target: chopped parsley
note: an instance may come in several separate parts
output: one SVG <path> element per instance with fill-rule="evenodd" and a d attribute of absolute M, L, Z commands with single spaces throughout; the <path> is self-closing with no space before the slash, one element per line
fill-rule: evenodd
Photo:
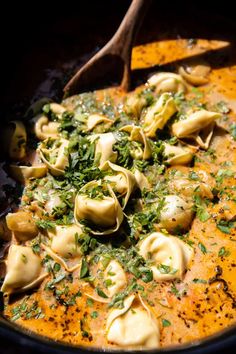
<path fill-rule="evenodd" d="M 131 294 L 131 293 L 139 291 L 143 292 L 144 291 L 144 287 L 137 283 L 136 279 L 133 278 L 128 285 L 125 290 L 119 293 L 116 293 L 113 297 L 111 301 L 108 305 L 108 307 L 123 308 L 124 306 L 124 302 L 125 298 Z"/>
<path fill-rule="evenodd" d="M 51 290 L 55 289 L 55 285 L 58 283 L 59 283 L 66 278 L 66 274 L 63 273 L 57 276 L 57 277 L 46 283 L 45 288 L 45 290 Z"/>
<path fill-rule="evenodd" d="M 98 287 L 95 288 L 95 289 L 98 295 L 99 296 L 103 298 L 108 298 L 108 296 Z"/>
<path fill-rule="evenodd" d="M 203 254 L 206 254 L 208 252 L 205 246 L 202 242 L 199 242 L 198 245 L 199 248 Z"/>
<path fill-rule="evenodd" d="M 234 177 L 235 173 L 233 170 L 225 169 L 219 169 L 216 176 L 216 182 L 219 184 L 223 183 L 223 182 L 225 178 L 229 178 Z"/>
<path fill-rule="evenodd" d="M 162 319 L 162 325 L 163 327 L 167 327 L 171 326 L 171 322 L 170 321 L 166 319 Z"/>
<path fill-rule="evenodd" d="M 82 260 L 80 272 L 80 279 L 86 278 L 89 274 L 89 267 L 87 262 L 85 258 L 82 259 Z"/>
<path fill-rule="evenodd" d="M 175 274 L 177 271 L 177 269 L 173 269 L 173 268 L 167 265 L 163 264 L 159 264 L 157 267 L 157 268 L 160 272 L 162 274 Z"/>
<path fill-rule="evenodd" d="M 236 123 L 233 123 L 230 127 L 230 132 L 234 140 L 236 140 Z"/>
<path fill-rule="evenodd" d="M 91 318 L 96 319 L 99 315 L 100 314 L 96 311 L 94 311 L 90 314 Z"/>
<path fill-rule="evenodd" d="M 197 217 L 198 217 L 201 222 L 206 222 L 211 216 L 207 210 L 206 207 L 207 207 L 206 200 L 207 199 L 203 200 L 199 195 L 195 195 L 194 198 L 195 205 L 194 203 L 194 209 L 196 212 Z"/>
<path fill-rule="evenodd" d="M 61 267 L 62 266 L 58 263 L 55 263 L 53 267 L 54 272 L 56 272 L 60 271 Z"/>
<path fill-rule="evenodd" d="M 179 290 L 177 288 L 175 283 L 172 283 L 170 290 L 172 294 L 176 295 L 177 297 L 179 294 Z"/>
<path fill-rule="evenodd" d="M 227 251 L 225 247 L 221 247 L 219 250 L 218 255 L 220 257 L 226 257 L 230 255 L 230 251 L 228 249 Z"/>
<path fill-rule="evenodd" d="M 40 228 L 45 230 L 55 228 L 56 225 L 54 221 L 46 220 L 37 220 L 36 223 L 36 225 Z"/>
<path fill-rule="evenodd" d="M 39 254 L 40 252 L 40 244 L 39 243 L 35 243 L 32 245 L 32 249 L 35 254 Z"/>
<path fill-rule="evenodd" d="M 11 320 L 14 321 L 19 320 L 17 319 L 22 318 L 25 320 L 34 318 L 37 319 L 44 318 L 45 315 L 44 314 L 42 308 L 38 306 L 38 302 L 36 301 L 33 302 L 31 306 L 29 303 L 30 297 L 26 297 L 21 303 L 15 307 L 13 307 L 11 311 L 12 315 L 12 316 Z"/>
<path fill-rule="evenodd" d="M 222 232 L 226 234 L 231 234 L 231 230 L 233 230 L 235 228 L 236 224 L 236 222 L 232 221 L 222 220 L 220 220 L 216 225 L 218 229 Z"/>
<path fill-rule="evenodd" d="M 25 254 L 21 254 L 21 258 L 22 262 L 26 264 L 28 261 L 27 256 Z"/>
<path fill-rule="evenodd" d="M 188 176 L 190 180 L 199 181 L 200 179 L 198 175 L 195 171 L 190 171 L 189 174 L 189 176 Z"/>
<path fill-rule="evenodd" d="M 86 303 L 89 307 L 91 307 L 95 304 L 94 303 L 93 299 L 89 298 L 87 298 Z"/>
<path fill-rule="evenodd" d="M 219 101 L 215 106 L 215 108 L 219 113 L 226 114 L 230 112 L 230 111 L 229 107 L 228 107 L 226 102 L 222 101 Z"/>
<path fill-rule="evenodd" d="M 192 281 L 193 283 L 200 284 L 206 284 L 207 282 L 207 280 L 196 278 L 195 277 Z"/>

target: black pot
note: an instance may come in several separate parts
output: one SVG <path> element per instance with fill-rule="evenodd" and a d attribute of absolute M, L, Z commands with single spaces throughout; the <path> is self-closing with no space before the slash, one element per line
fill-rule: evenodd
<path fill-rule="evenodd" d="M 5 320 L 4 318 L 0 318 L 0 326 L 1 348 L 5 348 L 9 354 L 17 353 L 35 354 L 43 353 L 48 354 L 72 354 L 76 353 L 87 354 L 90 352 L 94 354 L 104 353 L 104 349 L 100 348 L 88 348 L 69 345 L 60 342 L 56 342 L 33 333 Z M 236 347 L 236 325 L 212 336 L 200 341 L 197 341 L 184 345 L 169 347 L 157 350 L 146 350 L 145 353 L 152 354 L 164 353 L 167 354 L 214 354 L 220 353 L 227 354 L 233 354 Z M 141 351 L 128 351 L 122 350 L 123 354 L 130 354 L 128 353 L 137 354 Z M 121 350 L 112 351 L 110 350 L 106 350 L 107 353 L 120 353 Z"/>
<path fill-rule="evenodd" d="M 6 8 L 2 12 L 1 26 L 3 67 L 1 75 L 3 91 L 1 98 L 2 121 L 14 118 L 19 119 L 31 101 L 46 95 L 57 100 L 62 97 L 62 88 L 75 69 L 86 61 L 98 48 L 103 46 L 116 30 L 130 2 L 126 0 L 116 0 L 90 1 L 82 1 L 64 3 L 50 2 L 50 6 L 42 1 L 40 3 L 30 2 L 24 5 L 5 4 Z M 143 24 L 137 39 L 137 44 L 163 39 L 180 37 L 185 38 L 201 38 L 227 40 L 235 45 L 236 24 L 235 13 L 233 7 L 228 0 L 219 3 L 200 0 L 193 3 L 186 0 L 179 0 L 175 2 L 154 1 Z M 49 354 L 71 353 L 104 352 L 102 348 L 89 349 L 67 345 L 42 337 L 9 322 L 1 315 L 0 320 L 0 353 L 34 353 L 41 352 Z M 163 352 L 172 354 L 177 353 L 205 354 L 209 353 L 232 353 L 236 347 L 236 326 L 205 339 L 187 345 L 151 351 L 149 353 Z M 227 61 L 232 59 L 231 51 L 225 51 L 218 56 L 216 65 L 227 65 Z M 133 73 L 133 85 L 146 80 L 147 71 Z"/>

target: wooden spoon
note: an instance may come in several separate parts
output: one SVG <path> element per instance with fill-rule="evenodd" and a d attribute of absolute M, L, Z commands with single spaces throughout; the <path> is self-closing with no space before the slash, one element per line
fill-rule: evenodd
<path fill-rule="evenodd" d="M 109 78 L 108 74 L 116 72 L 122 66 L 123 75 L 120 87 L 125 90 L 128 90 L 130 83 L 130 67 L 132 48 L 133 43 L 138 30 L 141 24 L 147 9 L 149 6 L 152 0 L 133 0 L 126 14 L 117 31 L 108 43 L 98 52 L 84 65 L 83 65 L 64 87 L 65 96 L 68 96 L 77 93 L 79 89 L 84 88 L 92 83 L 103 80 Z"/>

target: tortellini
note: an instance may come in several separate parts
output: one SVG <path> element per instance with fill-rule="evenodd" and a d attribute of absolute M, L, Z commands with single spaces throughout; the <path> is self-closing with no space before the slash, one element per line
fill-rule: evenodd
<path fill-rule="evenodd" d="M 143 96 L 136 94 L 131 94 L 127 99 L 124 106 L 124 109 L 126 113 L 132 115 L 136 117 L 139 117 L 143 108 L 147 105 L 147 100 Z"/>
<path fill-rule="evenodd" d="M 190 163 L 193 157 L 193 154 L 191 150 L 185 147 L 181 146 L 176 146 L 165 143 L 163 143 L 164 147 L 164 157 L 166 157 L 166 162 L 170 165 L 185 165 Z"/>
<path fill-rule="evenodd" d="M 123 288 L 126 286 L 127 282 L 125 273 L 120 263 L 115 260 L 111 260 L 106 268 L 104 272 L 104 280 L 105 284 L 108 284 L 106 292 L 109 297 L 112 297 L 117 293 Z"/>
<path fill-rule="evenodd" d="M 44 140 L 48 138 L 51 138 L 56 139 L 59 135 L 58 129 L 60 124 L 57 122 L 49 121 L 49 119 L 44 115 L 38 115 L 38 116 L 34 118 L 35 122 L 34 127 L 34 132 L 38 139 L 40 140 Z"/>
<path fill-rule="evenodd" d="M 129 139 L 132 143 L 132 145 L 130 151 L 130 155 L 135 159 L 143 160 L 147 160 L 151 158 L 152 152 L 150 144 L 148 141 L 147 137 L 146 137 L 142 128 L 138 126 L 132 125 L 128 125 L 123 127 L 119 130 L 127 132 L 130 134 Z"/>
<path fill-rule="evenodd" d="M 41 178 L 45 176 L 47 172 L 47 166 L 44 164 L 37 164 L 39 165 L 28 166 L 24 166 L 10 165 L 9 169 L 11 174 L 15 179 L 21 183 L 25 183 L 31 178 Z"/>
<path fill-rule="evenodd" d="M 191 247 L 183 241 L 174 236 L 166 235 L 159 232 L 155 232 L 150 235 L 140 242 L 139 248 L 139 252 L 144 259 L 150 261 L 148 262 L 152 264 L 151 267 L 153 274 L 154 279 L 158 281 L 167 281 L 175 279 L 182 279 L 184 274 L 193 255 L 193 251 Z"/>
<path fill-rule="evenodd" d="M 61 104 L 60 104 L 53 102 L 54 103 L 49 103 L 49 107 L 50 111 L 54 113 L 60 121 L 60 119 L 61 119 L 64 112 L 66 112 L 65 106 L 64 108 Z"/>
<path fill-rule="evenodd" d="M 38 149 L 41 158 L 44 163 L 46 164 L 52 175 L 57 176 L 63 175 L 65 171 L 65 169 L 68 165 L 69 164 L 68 159 L 68 151 L 69 141 L 65 139 L 53 139 L 49 138 L 41 143 Z"/>
<path fill-rule="evenodd" d="M 177 109 L 173 98 L 170 93 L 163 93 L 157 101 L 152 105 L 148 108 L 144 116 L 143 128 L 146 135 L 146 136 L 154 138 L 158 129 L 163 129 L 169 119 L 176 113 Z"/>
<path fill-rule="evenodd" d="M 113 124 L 113 120 L 107 118 L 107 117 L 100 114 L 90 114 L 87 120 L 87 131 L 91 131 L 92 130 L 99 125 L 103 123 L 104 126 L 109 127 Z"/>
<path fill-rule="evenodd" d="M 77 257 L 81 255 L 80 247 L 78 244 L 79 235 L 83 234 L 82 233 L 82 229 L 79 225 L 71 224 L 73 225 L 60 226 L 60 225 L 56 226 L 53 230 L 48 232 L 49 236 L 51 239 L 51 244 L 50 246 L 53 252 L 64 258 L 73 258 Z"/>
<path fill-rule="evenodd" d="M 151 185 L 150 184 L 146 176 L 141 172 L 137 169 L 135 169 L 134 174 L 136 181 L 136 183 L 139 189 L 142 190 L 144 189 L 149 190 Z"/>
<path fill-rule="evenodd" d="M 105 171 L 107 170 L 112 172 L 112 174 L 104 177 L 104 180 L 110 182 L 111 186 L 114 190 L 114 191 L 119 193 L 122 198 L 123 196 L 122 208 L 124 209 L 128 202 L 130 196 L 135 186 L 136 182 L 134 175 L 128 170 L 118 165 L 113 164 L 109 161 L 108 161 L 100 168 Z"/>
<path fill-rule="evenodd" d="M 66 211 L 66 205 L 60 197 L 60 193 L 57 191 L 52 189 L 48 191 L 48 198 L 44 206 L 45 211 L 51 216 L 56 212 L 56 210 L 59 206 L 60 210 L 62 210 Z M 73 193 L 70 200 L 71 201 L 73 201 Z"/>
<path fill-rule="evenodd" d="M 98 302 L 105 303 L 109 303 L 114 295 L 118 293 L 124 289 L 127 285 L 127 281 L 125 272 L 121 265 L 117 260 L 113 259 L 108 259 L 102 256 L 100 260 L 96 274 L 94 277 L 93 288 L 86 292 L 86 296 Z M 93 291 L 95 286 L 101 289 L 106 296 L 106 297 L 99 296 L 97 292 Z"/>
<path fill-rule="evenodd" d="M 180 67 L 179 72 L 180 75 L 189 83 L 195 86 L 203 85 L 207 83 L 208 83 L 207 75 L 208 75 L 210 71 L 210 67 L 206 65 L 196 65 L 195 67 L 191 67 L 183 68 L 185 67 Z"/>
<path fill-rule="evenodd" d="M 189 138 L 194 140 L 201 147 L 207 149 L 209 146 L 210 142 L 213 132 L 214 124 L 215 120 L 221 117 L 221 114 L 216 112 L 212 112 L 202 109 L 191 114 L 185 119 L 177 122 L 172 125 L 172 134 L 178 138 Z M 204 133 L 202 138 L 200 134 L 201 130 Z"/>
<path fill-rule="evenodd" d="M 181 195 L 187 198 L 192 199 L 193 195 L 198 195 L 202 198 L 214 199 L 213 198 L 213 196 L 210 185 L 202 181 L 194 181 L 190 180 L 185 176 L 181 177 L 176 177 L 172 178 L 169 184 L 170 188 L 175 192 L 177 192 Z"/>
<path fill-rule="evenodd" d="M 16 238 L 21 241 L 25 241 L 33 238 L 37 236 L 38 232 L 38 229 L 34 220 L 31 213 L 30 213 L 26 211 L 21 211 L 21 210 L 15 213 L 10 213 L 6 216 L 6 220 L 7 226 L 9 230 L 13 231 Z"/>
<path fill-rule="evenodd" d="M 151 86 L 155 86 L 155 90 L 157 93 L 170 92 L 176 93 L 177 92 L 185 92 L 187 88 L 187 86 L 183 79 L 180 75 L 174 73 L 168 72 L 163 72 L 155 74 L 148 79 L 148 84 Z"/>
<path fill-rule="evenodd" d="M 118 230 L 123 220 L 123 212 L 121 207 L 114 192 L 109 184 L 103 185 L 102 186 L 101 181 L 92 181 L 88 183 L 80 190 L 75 199 L 75 208 L 74 212 L 75 220 L 79 223 L 84 220 L 87 222 L 92 224 L 91 227 L 92 227 L 91 232 L 96 235 L 106 235 L 111 234 Z"/>
<path fill-rule="evenodd" d="M 24 291 L 34 287 L 43 279 L 43 275 L 40 276 L 41 270 L 41 260 L 39 256 L 35 255 L 30 247 L 16 245 L 12 244 L 10 248 L 7 260 L 7 271 L 1 290 L 3 293 L 10 294 L 14 292 Z"/>
<path fill-rule="evenodd" d="M 9 148 L 9 154 L 10 158 L 15 160 L 19 160 L 23 159 L 26 155 L 26 145 L 27 137 L 26 130 L 24 124 L 20 121 L 12 121 L 11 124 L 14 125 L 14 130 L 12 135 L 10 139 Z"/>
<path fill-rule="evenodd" d="M 116 142 L 116 139 L 114 134 L 110 132 L 109 133 L 99 134 L 95 134 L 90 137 L 90 139 L 93 143 L 95 141 L 96 146 L 95 151 L 95 158 L 96 162 L 98 159 L 99 163 L 100 168 L 107 161 L 116 162 L 117 158 L 117 152 L 113 152 L 113 146 Z"/>
<path fill-rule="evenodd" d="M 107 319 L 107 338 L 108 342 L 114 343 L 122 347 L 140 349 L 147 349 L 158 348 L 160 345 L 160 335 L 159 326 L 156 320 L 149 309 L 143 306 L 143 303 L 137 301 L 134 295 L 131 295 L 124 300 L 124 307 L 121 309 L 115 309 L 111 311 Z"/>
<path fill-rule="evenodd" d="M 160 221 L 162 226 L 169 232 L 173 232 L 176 230 L 187 230 L 191 224 L 193 217 L 192 205 L 188 203 L 180 197 L 176 195 L 169 195 L 164 198 L 164 205 L 160 213 Z"/>

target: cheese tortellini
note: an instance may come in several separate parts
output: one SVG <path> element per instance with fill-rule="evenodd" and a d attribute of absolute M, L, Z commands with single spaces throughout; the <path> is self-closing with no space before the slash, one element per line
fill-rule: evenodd
<path fill-rule="evenodd" d="M 101 181 L 91 181 L 82 188 L 77 195 L 75 199 L 75 208 L 74 212 L 75 220 L 79 223 L 83 221 L 90 223 L 92 228 L 91 232 L 96 235 L 106 235 L 111 234 L 118 230 L 123 220 L 123 212 L 121 207 L 114 192 L 109 184 L 106 185 L 101 183 Z"/>
<path fill-rule="evenodd" d="M 80 246 L 78 245 L 78 241 L 79 235 L 83 234 L 82 233 L 82 228 L 78 225 L 73 224 L 71 225 L 62 226 L 60 225 L 56 226 L 53 230 L 48 232 L 49 236 L 51 239 L 51 244 L 50 246 L 53 252 L 64 258 L 73 258 L 77 257 L 81 255 Z"/>
<path fill-rule="evenodd" d="M 87 296 L 95 301 L 103 303 L 109 303 L 113 297 L 113 296 L 117 294 L 124 289 L 127 285 L 126 273 L 125 272 L 121 265 L 117 260 L 113 259 L 108 259 L 105 257 L 101 257 L 100 260 L 96 274 L 94 277 L 93 288 L 86 292 L 86 296 Z M 94 287 L 97 287 L 102 290 L 106 297 L 98 295 L 98 293 L 94 291 Z"/>
<path fill-rule="evenodd" d="M 45 176 L 47 172 L 47 166 L 44 164 L 36 164 L 38 165 L 28 166 L 24 166 L 10 165 L 9 169 L 11 174 L 15 179 L 21 183 L 25 183 L 31 178 L 41 178 Z"/>
<path fill-rule="evenodd" d="M 103 126 L 108 128 L 114 123 L 113 120 L 110 119 L 103 115 L 99 114 L 90 114 L 87 120 L 87 131 L 91 131 L 99 125 L 103 124 Z"/>
<path fill-rule="evenodd" d="M 139 247 L 139 252 L 145 260 L 148 260 L 151 264 L 151 268 L 153 272 L 153 276 L 155 280 L 160 281 L 167 281 L 175 279 L 182 279 L 190 261 L 193 255 L 193 251 L 191 247 L 183 241 L 174 236 L 168 235 L 159 232 L 155 232 L 150 235 L 140 242 Z"/>
<path fill-rule="evenodd" d="M 149 137 L 154 138 L 158 129 L 163 129 L 166 124 L 171 117 L 176 113 L 177 109 L 173 98 L 171 94 L 169 93 L 163 93 L 158 100 L 151 105 L 147 110 L 144 116 L 144 123 L 143 121 L 144 133 Z"/>
<path fill-rule="evenodd" d="M 140 190 L 147 189 L 145 190 L 149 190 L 151 185 L 150 184 L 146 176 L 141 172 L 137 169 L 135 169 L 134 174 L 136 180 L 136 184 Z"/>
<path fill-rule="evenodd" d="M 209 148 L 210 141 L 212 137 L 215 121 L 217 119 L 221 117 L 221 114 L 216 112 L 212 112 L 202 109 L 191 114 L 185 119 L 177 122 L 172 125 L 172 131 L 173 135 L 180 139 L 184 138 L 188 138 L 192 139 L 201 147 L 205 149 Z M 203 132 L 203 136 L 200 135 L 201 131 Z"/>
<path fill-rule="evenodd" d="M 59 192 L 56 190 L 50 189 L 48 192 L 48 197 L 44 206 L 45 211 L 49 214 L 50 217 L 54 217 L 54 214 L 56 214 L 58 208 L 62 211 L 66 212 L 67 208 L 67 206 L 66 204 L 61 197 L 60 192 Z M 67 203 L 68 202 L 72 203 L 74 200 L 74 190 L 72 189 L 71 188 L 69 192 L 70 194 L 70 198 L 67 199 Z"/>
<path fill-rule="evenodd" d="M 34 118 L 35 122 L 34 127 L 34 132 L 38 139 L 40 140 L 44 140 L 48 138 L 52 138 L 56 139 L 59 135 L 58 128 L 59 128 L 59 124 L 58 122 L 50 121 L 49 120 L 45 115 L 38 115 L 38 116 Z"/>
<path fill-rule="evenodd" d="M 14 235 L 18 241 L 23 241 L 29 240 L 37 236 L 38 232 L 38 229 L 34 220 L 31 213 L 27 212 L 28 211 L 19 210 L 18 212 L 14 213 L 9 213 L 6 217 L 6 221 L 8 229 L 14 232 Z"/>
<path fill-rule="evenodd" d="M 66 109 L 63 105 L 53 102 L 48 104 L 49 110 L 55 115 L 56 115 L 59 120 L 62 118 L 63 113 L 67 112 L 66 111 Z"/>
<path fill-rule="evenodd" d="M 185 165 L 190 163 L 193 157 L 193 154 L 191 150 L 185 147 L 181 146 L 176 146 L 165 143 L 163 143 L 164 147 L 164 157 L 166 157 L 166 162 L 170 165 Z"/>
<path fill-rule="evenodd" d="M 108 161 L 100 168 L 105 171 L 107 170 L 112 172 L 112 174 L 104 177 L 104 180 L 110 182 L 110 184 L 114 191 L 119 193 L 122 198 L 123 196 L 122 208 L 124 209 L 128 202 L 130 196 L 135 186 L 136 182 L 134 175 L 128 170 L 118 165 L 116 165 Z"/>
<path fill-rule="evenodd" d="M 202 198 L 214 199 L 213 198 L 213 194 L 211 190 L 211 186 L 207 183 L 203 181 L 193 181 L 188 179 L 187 176 L 175 176 L 175 177 L 171 179 L 169 183 L 169 187 L 175 192 L 179 194 L 185 198 L 192 200 L 192 199 L 194 195 L 198 195 Z"/>
<path fill-rule="evenodd" d="M 148 84 L 151 86 L 155 86 L 155 90 L 157 93 L 170 92 L 185 92 L 187 88 L 187 86 L 183 79 L 180 75 L 174 73 L 168 72 L 163 72 L 155 74 L 148 79 Z"/>
<path fill-rule="evenodd" d="M 176 230 L 186 230 L 190 227 L 193 217 L 192 205 L 188 203 L 182 198 L 176 195 L 169 195 L 164 198 L 164 205 L 160 213 L 160 221 L 162 226 L 169 232 L 173 232 Z"/>
<path fill-rule="evenodd" d="M 143 108 L 147 105 L 147 100 L 143 96 L 136 94 L 131 94 L 127 99 L 124 106 L 125 112 L 130 115 L 132 115 L 136 117 L 139 117 L 141 113 Z"/>
<path fill-rule="evenodd" d="M 149 309 L 146 307 L 144 307 L 142 302 L 136 300 L 134 295 L 131 295 L 124 300 L 124 307 L 121 309 L 116 309 L 112 310 L 108 316 L 107 321 L 107 338 L 108 342 L 116 344 L 126 348 L 141 349 L 147 349 L 158 348 L 160 345 L 160 335 L 159 326 L 156 320 Z"/>
<path fill-rule="evenodd" d="M 24 291 L 31 288 L 35 287 L 43 278 L 42 274 L 40 277 L 41 269 L 41 260 L 39 256 L 35 255 L 30 247 L 16 245 L 12 244 L 10 248 L 7 260 L 7 271 L 1 290 L 3 293 L 10 294 L 14 292 Z"/>
<path fill-rule="evenodd" d="M 179 68 L 179 73 L 186 81 L 192 85 L 196 86 L 203 85 L 207 83 L 208 83 L 207 75 L 208 75 L 211 69 L 210 68 L 208 65 L 197 65 L 193 67 L 190 66 L 186 68 L 182 67 Z"/>
<path fill-rule="evenodd" d="M 106 292 L 109 297 L 112 297 L 117 293 L 123 288 L 124 288 L 127 283 L 125 272 L 119 262 L 115 260 L 111 260 L 107 266 L 104 272 L 104 280 L 105 284 L 109 284 L 107 287 Z"/>
<path fill-rule="evenodd" d="M 117 152 L 113 152 L 113 146 L 116 142 L 116 139 L 114 134 L 110 132 L 109 133 L 97 134 L 91 135 L 90 139 L 93 143 L 94 141 L 96 146 L 95 151 L 95 160 L 99 162 L 99 166 L 101 167 L 107 161 L 116 162 L 117 158 Z"/>
<path fill-rule="evenodd" d="M 132 143 L 130 151 L 130 155 L 135 159 L 143 160 L 147 160 L 151 158 L 152 152 L 150 144 L 148 141 L 147 137 L 146 137 L 142 128 L 138 126 L 132 125 L 128 125 L 123 127 L 119 130 L 127 132 L 130 134 L 129 139 Z"/>
<path fill-rule="evenodd" d="M 53 139 L 49 138 L 41 143 L 38 149 L 41 158 L 44 163 L 46 164 L 52 175 L 57 176 L 63 175 L 65 171 L 65 169 L 68 165 L 69 164 L 68 159 L 68 152 L 69 141 L 65 139 Z"/>

